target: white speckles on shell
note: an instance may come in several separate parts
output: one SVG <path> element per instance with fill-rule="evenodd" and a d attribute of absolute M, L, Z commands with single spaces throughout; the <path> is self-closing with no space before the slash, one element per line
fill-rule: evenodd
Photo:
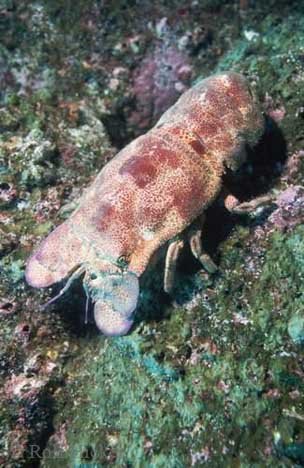
<path fill-rule="evenodd" d="M 206 99 L 207 90 L 206 90 L 201 93 L 200 94 L 198 97 L 198 103 L 203 106 L 204 106 Z"/>
<path fill-rule="evenodd" d="M 146 241 L 153 240 L 155 236 L 155 232 L 152 230 L 143 226 L 141 227 L 139 227 L 139 236 L 143 238 L 142 239 Z"/>
<path fill-rule="evenodd" d="M 217 78 L 223 87 L 228 88 L 231 86 L 231 76 L 230 78 L 229 74 L 220 74 L 222 75 L 218 75 Z"/>

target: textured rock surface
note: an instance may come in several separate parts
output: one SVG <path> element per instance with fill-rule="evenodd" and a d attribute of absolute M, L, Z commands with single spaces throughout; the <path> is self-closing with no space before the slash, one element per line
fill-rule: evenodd
<path fill-rule="evenodd" d="M 0 169 L 0 464 L 7 467 L 34 466 L 55 467 L 59 464 L 69 466 L 209 466 L 300 466 L 304 464 L 303 397 L 303 192 L 304 157 L 303 108 L 303 2 L 189 2 L 181 3 L 149 2 L 109 2 L 101 9 L 96 2 L 75 1 L 73 5 L 63 1 L 29 2 L 2 1 L 0 9 L 1 52 Z M 24 263 L 36 243 L 68 215 L 79 195 L 105 162 L 140 130 L 128 119 L 137 108 L 134 77 L 166 41 L 175 46 L 192 69 L 192 79 L 225 69 L 244 72 L 256 88 L 267 117 L 267 132 L 248 164 L 235 179 L 227 181 L 242 200 L 269 190 L 278 195 L 278 205 L 243 219 L 231 217 L 219 206 L 209 212 L 206 245 L 221 267 L 216 277 L 207 277 L 186 253 L 179 266 L 179 281 L 172 301 L 161 292 L 162 264 L 147 271 L 138 325 L 130 336 L 110 340 L 100 336 L 92 324 L 84 325 L 85 298 L 76 284 L 64 299 L 43 313 L 38 307 L 50 297 L 51 291 L 32 291 L 23 281 Z"/>

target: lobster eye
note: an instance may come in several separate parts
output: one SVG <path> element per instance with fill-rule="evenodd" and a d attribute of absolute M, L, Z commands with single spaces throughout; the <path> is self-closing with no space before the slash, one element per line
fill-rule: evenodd
<path fill-rule="evenodd" d="M 126 256 L 123 255 L 119 257 L 117 261 L 118 266 L 122 269 L 125 269 L 126 268 L 128 264 Z"/>

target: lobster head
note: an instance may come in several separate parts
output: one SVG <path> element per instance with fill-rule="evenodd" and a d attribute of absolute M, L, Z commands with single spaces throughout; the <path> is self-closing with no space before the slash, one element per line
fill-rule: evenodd
<path fill-rule="evenodd" d="M 108 336 L 116 336 L 125 335 L 130 329 L 134 321 L 134 312 L 137 305 L 139 294 L 139 283 L 136 275 L 128 271 L 122 272 L 90 275 L 90 279 L 85 284 L 94 302 L 94 317 L 97 326 L 102 333 Z"/>

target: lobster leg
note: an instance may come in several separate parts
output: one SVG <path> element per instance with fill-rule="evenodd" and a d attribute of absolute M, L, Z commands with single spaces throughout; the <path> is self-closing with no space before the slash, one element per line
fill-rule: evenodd
<path fill-rule="evenodd" d="M 224 199 L 225 208 L 233 214 L 246 214 L 251 212 L 260 207 L 269 205 L 274 202 L 275 198 L 273 195 L 266 195 L 258 197 L 250 201 L 246 202 L 240 203 L 238 199 L 229 193 Z"/>
<path fill-rule="evenodd" d="M 184 242 L 181 238 L 171 242 L 170 243 L 167 251 L 165 264 L 164 281 L 164 291 L 168 293 L 172 291 L 173 287 L 174 279 L 176 268 L 176 264 L 180 253 L 184 246 Z"/>
<path fill-rule="evenodd" d="M 202 232 L 202 227 L 206 218 L 203 214 L 199 219 L 199 220 L 194 223 L 189 230 L 188 235 L 189 242 L 191 251 L 195 258 L 199 260 L 205 270 L 209 273 L 214 273 L 217 269 L 216 265 L 208 254 L 204 250 L 202 244 L 201 238 Z"/>

